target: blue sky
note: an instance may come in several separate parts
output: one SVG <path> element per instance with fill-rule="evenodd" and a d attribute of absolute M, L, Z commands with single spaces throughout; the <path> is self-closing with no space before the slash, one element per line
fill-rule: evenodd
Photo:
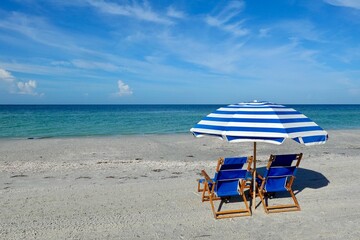
<path fill-rule="evenodd" d="M 109 103 L 113 104 L 194 103 L 233 103 L 255 99 L 283 103 L 360 103 L 360 0 L 277 0 L 220 1 L 210 0 L 147 1 L 73 0 L 1 0 L 0 8 L 0 104 L 34 103 L 45 104 L 78 104 Z"/>

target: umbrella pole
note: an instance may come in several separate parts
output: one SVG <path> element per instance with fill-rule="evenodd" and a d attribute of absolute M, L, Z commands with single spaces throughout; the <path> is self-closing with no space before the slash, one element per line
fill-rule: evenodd
<path fill-rule="evenodd" d="M 252 206 L 252 211 L 256 210 L 255 209 L 256 201 L 255 202 L 256 196 L 256 142 L 254 142 L 253 157 L 254 157 L 253 162 L 254 160 L 253 169 L 254 167 L 253 172 L 253 189 Z"/>

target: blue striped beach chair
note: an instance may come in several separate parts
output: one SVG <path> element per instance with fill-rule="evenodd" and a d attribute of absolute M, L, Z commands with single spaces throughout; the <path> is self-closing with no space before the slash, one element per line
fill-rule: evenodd
<path fill-rule="evenodd" d="M 298 202 L 293 192 L 292 187 L 295 178 L 296 172 L 302 158 L 302 153 L 298 154 L 276 155 L 271 155 L 264 174 L 263 176 L 259 175 L 257 177 L 257 187 L 259 195 L 261 199 L 262 204 L 266 213 L 282 212 L 293 211 L 299 211 L 301 210 Z M 276 193 L 277 192 L 289 192 L 293 200 L 294 204 L 289 204 L 275 205 L 269 206 L 268 202 L 269 200 L 269 196 L 274 196 L 270 194 Z"/>
<path fill-rule="evenodd" d="M 251 165 L 254 157 L 245 157 L 246 161 L 243 166 L 247 165 L 245 169 L 220 169 L 214 179 L 211 179 L 208 175 L 205 170 L 201 170 L 205 180 L 203 194 L 202 198 L 207 200 L 210 202 L 211 206 L 215 219 L 216 219 L 245 216 L 251 216 L 251 211 L 244 192 L 246 188 L 250 188 L 251 178 Z M 230 210 L 221 210 L 222 203 L 227 203 L 231 197 L 237 197 L 241 196 L 243 201 L 245 205 L 245 208 L 234 209 Z M 214 201 L 221 200 L 218 210 L 215 209 Z"/>
<path fill-rule="evenodd" d="M 244 165 L 244 164 L 248 162 L 248 157 L 228 157 L 226 158 L 219 158 L 217 163 L 216 170 L 214 176 L 214 178 L 212 178 L 212 181 L 216 181 L 217 176 L 219 172 L 219 171 L 223 171 L 234 170 L 239 169 L 237 170 L 243 169 Z M 201 179 L 197 179 L 197 190 L 198 192 L 202 192 L 202 201 L 208 201 L 209 199 L 204 188 L 205 179 L 203 178 Z M 210 186 L 211 188 L 211 183 L 208 183 Z"/>

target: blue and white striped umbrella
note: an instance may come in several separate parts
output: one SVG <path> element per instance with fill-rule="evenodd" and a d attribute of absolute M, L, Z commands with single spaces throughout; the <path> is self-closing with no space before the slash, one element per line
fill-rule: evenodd
<path fill-rule="evenodd" d="M 292 108 L 268 102 L 262 102 L 254 101 L 235 104 L 222 107 L 211 113 L 190 129 L 194 136 L 199 137 L 207 135 L 219 137 L 230 142 L 254 142 L 253 162 L 254 166 L 253 177 L 253 201 L 252 205 L 254 210 L 255 204 L 256 191 L 255 187 L 256 171 L 256 146 L 257 142 L 266 142 L 274 144 L 279 144 L 284 143 L 285 139 L 290 138 L 301 144 L 308 145 L 322 144 L 326 142 L 328 138 L 327 132 L 320 127 L 314 122 L 304 115 Z"/>
<path fill-rule="evenodd" d="M 196 137 L 200 137 L 206 135 L 216 136 L 225 139 L 230 142 L 266 142 L 276 144 L 282 144 L 287 138 L 291 138 L 299 143 L 307 145 L 322 144 L 327 141 L 328 135 L 325 131 L 309 118 L 292 108 L 268 102 L 262 102 L 254 101 L 235 104 L 222 107 L 211 113 L 204 118 L 190 130 Z"/>

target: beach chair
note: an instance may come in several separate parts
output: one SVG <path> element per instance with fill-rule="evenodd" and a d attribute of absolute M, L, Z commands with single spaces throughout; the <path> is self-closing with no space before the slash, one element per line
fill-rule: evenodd
<path fill-rule="evenodd" d="M 254 157 L 246 157 L 247 162 L 246 169 L 228 169 L 220 170 L 217 174 L 215 179 L 211 179 L 208 175 L 205 170 L 201 170 L 205 180 L 204 185 L 203 198 L 204 200 L 204 194 L 206 194 L 206 199 L 209 200 L 215 219 L 216 219 L 245 216 L 251 216 L 251 211 L 245 195 L 245 189 L 250 187 L 251 175 L 251 165 Z M 234 209 L 230 210 L 221 210 L 223 203 L 229 203 L 230 197 L 240 197 L 241 196 L 243 201 L 245 205 L 245 208 Z M 214 201 L 221 200 L 217 210 L 215 210 L 215 206 Z"/>
<path fill-rule="evenodd" d="M 298 202 L 293 192 L 292 187 L 295 177 L 296 171 L 299 165 L 302 158 L 302 153 L 298 154 L 278 155 L 271 155 L 264 174 L 263 176 L 259 175 L 257 177 L 257 187 L 259 196 L 261 199 L 262 204 L 266 213 L 282 212 L 293 211 L 300 211 L 300 207 Z M 293 200 L 294 204 L 289 204 L 275 205 L 269 206 L 268 203 L 270 197 L 273 197 L 275 192 L 289 192 Z"/>
<path fill-rule="evenodd" d="M 248 157 L 229 157 L 225 158 L 219 158 L 217 164 L 214 176 L 214 178 L 212 178 L 212 181 L 215 181 L 219 171 L 241 169 L 245 166 L 243 165 L 248 162 Z M 198 192 L 202 192 L 202 201 L 208 201 L 209 199 L 207 193 L 206 195 L 207 191 L 204 189 L 205 183 L 205 179 L 203 178 L 201 179 L 197 179 L 197 190 Z M 207 184 L 211 187 L 211 182 Z"/>

